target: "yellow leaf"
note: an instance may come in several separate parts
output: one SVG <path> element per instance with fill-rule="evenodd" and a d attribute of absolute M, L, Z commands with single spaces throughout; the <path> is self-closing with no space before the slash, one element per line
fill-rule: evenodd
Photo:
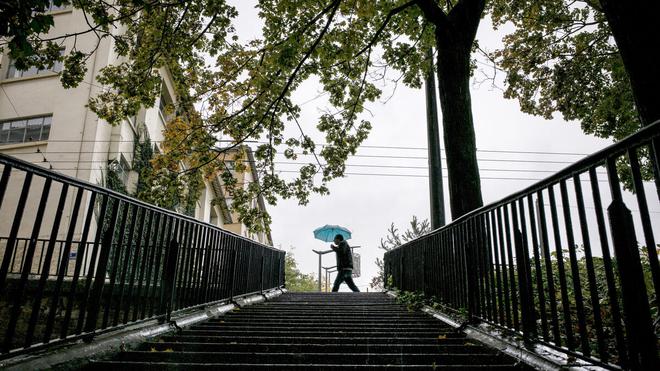
<path fill-rule="evenodd" d="M 446 335 L 442 335 L 442 334 L 438 336 L 438 339 L 443 340 L 443 339 L 447 339 L 447 336 Z"/>

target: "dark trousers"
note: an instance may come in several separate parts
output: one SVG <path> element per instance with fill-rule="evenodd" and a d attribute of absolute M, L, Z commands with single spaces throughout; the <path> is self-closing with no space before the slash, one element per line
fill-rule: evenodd
<path fill-rule="evenodd" d="M 359 292 L 359 290 L 355 284 L 352 278 L 352 270 L 342 270 L 338 272 L 338 273 L 332 289 L 333 292 L 337 292 L 342 282 L 346 282 L 346 283 L 353 292 Z"/>

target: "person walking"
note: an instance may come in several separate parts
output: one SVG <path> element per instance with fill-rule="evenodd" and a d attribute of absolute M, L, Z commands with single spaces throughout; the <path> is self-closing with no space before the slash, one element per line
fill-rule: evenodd
<path fill-rule="evenodd" d="M 331 244 L 331 249 L 336 252 L 337 266 L 337 276 L 332 289 L 333 292 L 337 292 L 342 282 L 346 282 L 349 288 L 354 292 L 360 292 L 352 278 L 353 263 L 352 254 L 352 250 L 341 234 L 337 234 L 334 238 L 334 245 Z"/>

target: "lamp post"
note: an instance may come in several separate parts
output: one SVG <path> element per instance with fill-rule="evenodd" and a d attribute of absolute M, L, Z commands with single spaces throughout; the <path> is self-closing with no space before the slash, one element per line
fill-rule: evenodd
<path fill-rule="evenodd" d="M 441 161 L 441 146 L 440 148 L 438 113 L 436 99 L 436 89 L 433 65 L 433 52 L 431 47 L 427 51 L 427 56 L 430 61 L 431 67 L 425 81 L 426 108 L 427 110 L 427 124 L 429 175 L 430 205 L 431 229 L 434 230 L 445 225 L 443 184 L 443 179 Z"/>

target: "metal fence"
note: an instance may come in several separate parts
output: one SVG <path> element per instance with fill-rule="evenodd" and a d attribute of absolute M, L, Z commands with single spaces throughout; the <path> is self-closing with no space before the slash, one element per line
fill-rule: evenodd
<path fill-rule="evenodd" d="M 480 208 L 425 236 L 385 253 L 385 281 L 391 287 L 409 291 L 422 291 L 452 311 L 466 313 L 471 321 L 483 321 L 520 334 L 529 342 L 540 342 L 604 366 L 647 370 L 658 369 L 658 343 L 660 272 L 658 261 L 658 214 L 660 203 L 660 122 L 656 122 L 631 136 L 572 165 L 550 177 L 500 201 Z M 655 185 L 642 182 L 645 177 L 655 178 Z"/>
<path fill-rule="evenodd" d="M 148 320 L 168 321 L 175 312 L 284 286 L 284 252 L 179 214 L 147 204 L 115 192 L 0 154 L 0 278 L 0 357 L 43 347 L 66 339 L 91 338 L 97 333 Z"/>

